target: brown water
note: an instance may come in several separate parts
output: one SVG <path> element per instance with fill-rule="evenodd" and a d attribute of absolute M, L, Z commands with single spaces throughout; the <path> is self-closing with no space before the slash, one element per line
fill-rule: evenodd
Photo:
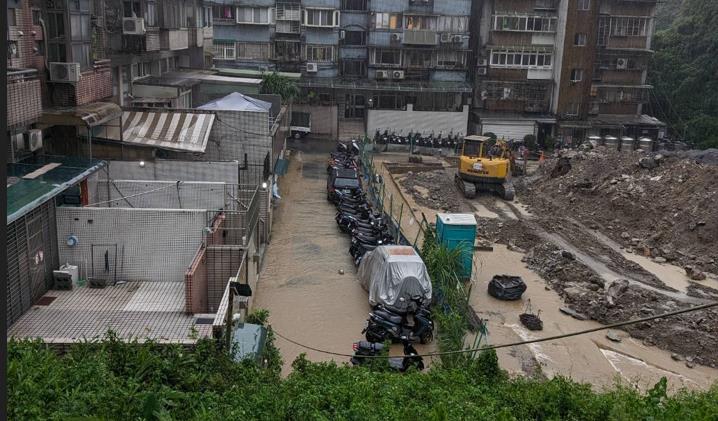
<path fill-rule="evenodd" d="M 368 295 L 357 281 L 353 262 L 348 251 L 350 244 L 349 237 L 340 232 L 334 220 L 336 210 L 326 199 L 326 153 L 309 154 L 298 152 L 292 157 L 288 173 L 280 182 L 280 194 L 282 198 L 275 217 L 271 241 L 265 256 L 264 267 L 259 280 L 254 307 L 269 309 L 271 326 L 281 334 L 296 341 L 319 349 L 348 354 L 352 354 L 352 343 L 363 339 L 362 331 L 369 312 Z M 278 338 L 276 344 L 280 348 L 284 362 L 283 374 L 287 375 L 291 370 L 291 364 L 300 353 L 306 353 L 309 360 L 348 362 L 348 358 L 318 353 Z M 434 351 L 433 345 L 416 347 L 419 352 Z M 392 348 L 392 354 L 402 354 L 399 346 Z M 341 269 L 345 275 L 338 274 Z"/>

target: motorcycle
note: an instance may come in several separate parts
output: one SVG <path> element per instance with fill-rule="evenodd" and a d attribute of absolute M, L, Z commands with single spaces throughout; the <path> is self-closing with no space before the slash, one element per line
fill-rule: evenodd
<path fill-rule="evenodd" d="M 391 357 L 386 360 L 391 369 L 400 372 L 404 372 L 413 367 L 420 371 L 425 368 L 422 358 L 408 340 L 408 338 L 402 338 L 404 350 L 404 357 Z M 360 341 L 353 344 L 354 355 L 350 360 L 354 366 L 362 365 L 367 363 L 373 358 L 365 358 L 381 355 L 385 346 L 381 343 L 376 343 L 365 341 Z"/>
<path fill-rule="evenodd" d="M 431 317 L 432 313 L 429 307 L 417 297 L 412 299 L 412 305 L 409 311 L 401 312 L 383 305 L 379 305 L 371 312 L 367 321 L 366 326 L 362 333 L 365 333 L 367 341 L 372 342 L 383 342 L 388 339 L 394 342 L 400 342 L 402 337 L 407 337 L 409 341 L 414 342 L 418 341 L 423 344 L 433 341 L 433 331 L 434 325 Z M 409 315 L 411 315 L 414 323 L 409 323 Z"/>

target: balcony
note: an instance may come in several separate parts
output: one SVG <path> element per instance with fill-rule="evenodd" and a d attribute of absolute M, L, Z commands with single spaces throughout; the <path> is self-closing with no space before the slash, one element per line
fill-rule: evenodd
<path fill-rule="evenodd" d="M 436 31 L 426 30 L 405 30 L 403 33 L 403 44 L 408 45 L 438 45 L 438 34 Z"/>
<path fill-rule="evenodd" d="M 654 88 L 650 85 L 612 84 L 594 84 L 591 88 L 591 96 L 596 98 L 596 102 L 603 104 L 640 104 L 648 102 L 650 91 Z"/>
<path fill-rule="evenodd" d="M 160 34 L 160 48 L 163 50 L 168 50 L 173 51 L 187 49 L 189 46 L 188 28 L 181 28 L 179 29 L 161 29 Z"/>
<path fill-rule="evenodd" d="M 32 123 L 42 115 L 41 87 L 39 78 L 37 78 L 37 69 L 7 69 L 7 124 L 8 128 Z"/>

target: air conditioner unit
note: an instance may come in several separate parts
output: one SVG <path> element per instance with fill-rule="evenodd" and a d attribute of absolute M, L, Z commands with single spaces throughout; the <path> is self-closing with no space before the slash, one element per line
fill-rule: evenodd
<path fill-rule="evenodd" d="M 42 148 L 43 144 L 42 139 L 42 131 L 37 129 L 33 129 L 35 130 L 30 130 L 27 134 L 27 149 L 33 152 L 38 150 Z"/>
<path fill-rule="evenodd" d="M 376 79 L 389 79 L 389 71 L 385 70 L 377 70 L 376 73 Z"/>
<path fill-rule="evenodd" d="M 24 135 L 21 133 L 13 135 L 13 137 L 14 149 L 17 151 L 26 149 L 25 141 L 24 139 Z"/>
<path fill-rule="evenodd" d="M 78 82 L 80 77 L 80 63 L 72 63 L 53 62 L 49 63 L 50 77 L 51 82 L 63 82 L 67 83 L 74 82 Z"/>
<path fill-rule="evenodd" d="M 481 67 L 477 68 L 477 75 L 482 76 L 486 76 L 488 72 L 488 68 L 486 67 Z"/>
<path fill-rule="evenodd" d="M 489 66 L 488 65 L 488 59 L 484 58 L 479 58 L 478 61 L 478 66 L 483 67 Z"/>
<path fill-rule="evenodd" d="M 395 70 L 397 71 L 392 71 L 392 79 L 399 80 L 404 79 L 405 77 L 405 72 L 401 70 Z"/>
<path fill-rule="evenodd" d="M 345 39 L 346 33 L 346 31 L 344 30 L 340 30 L 339 33 L 339 39 L 341 39 L 341 40 Z"/>
<path fill-rule="evenodd" d="M 463 41 L 463 37 L 460 35 L 454 35 L 452 38 L 452 42 L 455 43 L 462 43 Z"/>
<path fill-rule="evenodd" d="M 628 67 L 628 60 L 625 58 L 618 58 L 616 62 L 616 69 L 621 70 L 626 70 Z"/>
<path fill-rule="evenodd" d="M 315 73 L 318 71 L 318 67 L 317 63 L 307 63 L 306 66 L 306 72 L 309 73 Z"/>
<path fill-rule="evenodd" d="M 144 18 L 123 18 L 122 22 L 123 34 L 128 35 L 144 35 L 146 30 L 145 25 Z"/>
<path fill-rule="evenodd" d="M 402 34 L 398 33 L 392 33 L 391 36 L 391 41 L 394 42 L 401 42 L 402 38 Z"/>
<path fill-rule="evenodd" d="M 452 34 L 448 33 L 441 33 L 440 38 L 440 42 L 443 43 L 448 43 L 452 41 Z"/>

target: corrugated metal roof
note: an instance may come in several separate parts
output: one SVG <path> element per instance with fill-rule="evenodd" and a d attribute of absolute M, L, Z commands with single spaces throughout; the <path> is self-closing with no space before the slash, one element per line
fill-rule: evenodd
<path fill-rule="evenodd" d="M 208 113 L 196 113 L 173 111 L 164 112 L 160 111 L 124 111 L 122 117 L 123 142 L 165 149 L 189 152 L 204 152 L 215 115 Z"/>
<path fill-rule="evenodd" d="M 8 181 L 7 186 L 7 224 L 11 223 L 61 193 L 68 188 L 83 180 L 106 165 L 105 161 L 73 157 L 51 156 L 41 156 L 29 161 L 7 164 Z"/>

